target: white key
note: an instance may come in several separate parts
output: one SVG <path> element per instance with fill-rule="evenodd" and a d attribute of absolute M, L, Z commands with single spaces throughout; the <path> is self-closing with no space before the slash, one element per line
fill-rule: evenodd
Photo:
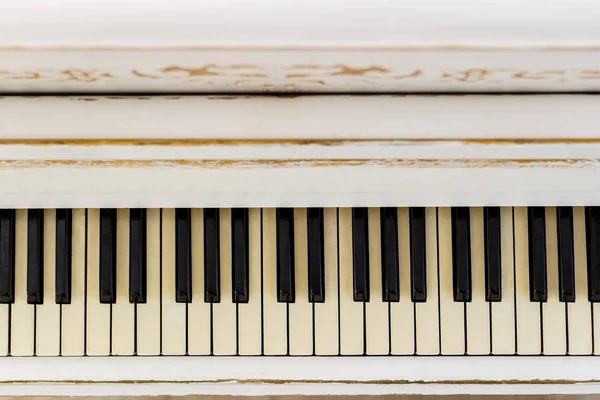
<path fill-rule="evenodd" d="M 515 354 L 515 339 L 516 335 L 514 309 L 515 310 L 514 272 L 513 231 L 513 209 L 510 207 L 501 207 L 501 247 L 502 299 L 500 302 L 491 302 L 492 338 L 492 354 Z"/>
<path fill-rule="evenodd" d="M 528 213 L 526 207 L 514 207 L 514 245 L 515 253 L 516 297 L 517 353 L 521 355 L 541 353 L 541 324 L 540 317 L 541 313 L 540 303 L 530 301 L 529 280 L 528 220 Z"/>
<path fill-rule="evenodd" d="M 471 207 L 470 212 L 471 258 L 472 276 L 472 301 L 467 304 L 467 354 L 474 355 L 479 355 L 490 354 L 490 325 L 489 304 L 486 300 L 485 289 L 485 260 L 484 227 L 484 216 L 482 207 Z"/>
<path fill-rule="evenodd" d="M 260 355 L 262 350 L 261 347 L 262 333 L 261 300 L 262 279 L 261 272 L 261 258 L 262 254 L 261 243 L 261 210 L 253 207 L 249 212 L 249 296 L 248 303 L 242 303 L 238 304 L 238 342 L 240 355 Z"/>
<path fill-rule="evenodd" d="M 273 208 L 264 208 L 263 213 L 263 295 L 264 340 L 264 355 L 286 355 L 288 343 L 287 336 L 287 303 L 277 303 L 277 263 L 276 248 L 277 244 L 276 225 L 276 210 Z"/>
<path fill-rule="evenodd" d="M 87 303 L 86 320 L 87 344 L 86 355 L 109 355 L 110 351 L 111 304 L 101 304 L 99 298 L 99 259 L 100 237 L 100 209 L 88 209 L 88 224 L 87 279 Z"/>
<path fill-rule="evenodd" d="M 364 340 L 363 336 L 364 322 L 364 303 L 360 302 L 355 302 L 353 298 L 353 276 L 352 223 L 352 208 L 339 208 L 339 264 L 340 294 L 340 331 L 341 341 L 340 346 L 342 355 L 362 355 L 364 352 Z"/>
<path fill-rule="evenodd" d="M 162 289 L 162 354 L 167 355 L 184 355 L 186 352 L 186 326 L 187 320 L 186 303 L 177 303 L 175 293 L 176 270 L 175 267 L 176 258 L 175 253 L 176 246 L 175 239 L 175 209 L 162 209 L 162 278 L 163 282 Z"/>
<path fill-rule="evenodd" d="M 294 230 L 295 284 L 295 303 L 289 303 L 289 346 L 291 355 L 311 355 L 313 352 L 313 334 L 312 311 L 312 304 L 308 300 L 308 273 L 307 220 L 307 210 L 303 208 L 294 209 Z"/>
<path fill-rule="evenodd" d="M 567 304 L 569 340 L 568 346 L 569 354 L 574 355 L 587 355 L 591 354 L 593 345 L 592 340 L 591 304 L 588 300 L 587 283 L 586 233 L 585 228 L 585 212 L 583 207 L 573 207 L 574 247 L 575 277 L 575 302 Z"/>
<path fill-rule="evenodd" d="M 116 303 L 112 305 L 112 353 L 116 355 L 132 355 L 134 352 L 135 339 L 134 334 L 135 323 L 134 312 L 135 305 L 129 302 L 129 238 L 130 226 L 129 209 L 117 209 L 117 216 L 117 292 Z"/>
<path fill-rule="evenodd" d="M 405 355 L 414 354 L 415 349 L 414 326 L 414 305 L 411 300 L 410 251 L 410 232 L 408 208 L 398 208 L 398 239 L 400 298 L 399 302 L 393 302 L 390 304 L 391 310 L 391 355 Z"/>
<path fill-rule="evenodd" d="M 192 236 L 191 234 L 192 245 L 192 302 L 188 304 L 188 350 L 190 355 L 208 355 L 211 351 L 211 326 L 210 303 L 204 302 L 204 226 L 203 209 L 191 209 Z"/>
<path fill-rule="evenodd" d="M 439 261 L 440 314 L 441 336 L 441 354 L 448 355 L 456 355 L 465 353 L 465 334 L 464 330 L 465 322 L 464 318 L 465 312 L 465 304 L 462 302 L 455 302 L 453 292 L 453 274 L 452 251 L 452 232 L 451 209 L 447 207 L 440 207 L 438 210 L 438 237 Z M 428 272 L 427 279 L 430 277 Z"/>
<path fill-rule="evenodd" d="M 367 329 L 366 348 L 367 355 L 387 355 L 390 351 L 389 322 L 389 302 L 383 302 L 381 243 L 380 208 L 369 208 L 368 213 L 369 239 L 369 271 L 370 297 L 369 301 L 366 305 L 366 325 Z"/>
<path fill-rule="evenodd" d="M 338 262 L 337 209 L 333 208 L 324 208 L 324 252 L 325 274 L 325 303 L 314 303 L 315 333 L 315 355 L 336 355 L 339 353 L 338 330 L 338 323 L 339 319 L 338 312 Z"/>
<path fill-rule="evenodd" d="M 9 346 L 9 329 L 10 325 L 9 314 L 9 310 L 10 304 L 1 304 L 0 307 L 0 356 L 4 356 L 8 355 L 10 351 Z"/>
<path fill-rule="evenodd" d="M 236 324 L 236 305 L 233 301 L 232 284 L 232 250 L 231 209 L 220 209 L 220 224 L 219 228 L 220 242 L 220 286 L 221 294 L 219 303 L 213 303 L 213 311 L 212 315 L 213 319 L 213 351 L 215 355 L 235 355 L 237 346 L 236 339 L 237 335 Z"/>
<path fill-rule="evenodd" d="M 438 266 L 437 221 L 437 212 L 435 208 L 426 208 L 425 214 L 426 222 L 426 270 L 427 300 L 423 303 L 415 303 L 416 354 L 420 355 L 436 355 L 440 353 L 439 338 L 438 281 Z"/>
<path fill-rule="evenodd" d="M 154 209 L 147 209 L 146 241 L 147 261 L 147 269 L 146 274 L 147 284 L 147 298 L 145 304 L 137 304 L 137 319 L 136 323 L 137 327 L 137 355 L 160 355 L 160 340 L 161 330 L 160 321 L 160 309 L 161 299 L 160 286 L 161 282 L 160 259 L 160 222 L 160 209 L 152 208 Z"/>
<path fill-rule="evenodd" d="M 28 230 L 27 215 L 27 210 L 16 210 L 15 237 L 15 301 L 11 308 L 11 354 L 14 356 L 29 356 L 34 354 L 34 314 L 35 306 L 27 304 L 27 234 Z"/>
<path fill-rule="evenodd" d="M 566 333 L 566 308 L 565 303 L 561 303 L 559 297 L 558 248 L 557 228 L 556 207 L 546 207 L 545 211 L 546 219 L 546 243 L 547 275 L 547 302 L 542 303 L 543 339 L 543 353 L 546 355 L 565 355 L 567 342 Z"/>

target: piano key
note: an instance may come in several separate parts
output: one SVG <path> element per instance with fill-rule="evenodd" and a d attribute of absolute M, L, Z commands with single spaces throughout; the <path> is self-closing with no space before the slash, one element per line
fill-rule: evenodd
<path fill-rule="evenodd" d="M 293 303 L 295 300 L 295 267 L 294 263 L 295 259 L 294 252 L 294 220 L 293 209 L 289 208 L 278 208 L 276 211 L 277 250 L 277 290 L 279 302 Z"/>
<path fill-rule="evenodd" d="M 470 238 L 472 277 L 472 286 L 471 301 L 466 304 L 467 308 L 466 313 L 466 334 L 467 344 L 466 353 L 470 355 L 489 355 L 491 351 L 490 344 L 490 304 L 486 300 L 485 260 L 484 225 L 484 211 L 482 207 L 472 207 L 470 210 Z"/>
<path fill-rule="evenodd" d="M 352 228 L 353 220 L 352 215 L 354 211 L 350 208 L 339 208 L 338 220 L 339 248 L 339 268 L 340 330 L 340 349 L 341 355 L 362 355 L 364 352 L 364 310 L 363 303 L 355 301 L 354 297 L 353 242 Z"/>
<path fill-rule="evenodd" d="M 111 354 L 116 355 L 133 355 L 135 344 L 135 313 L 134 315 L 135 304 L 130 303 L 130 284 L 129 280 L 130 276 L 130 211 L 129 209 L 117 209 L 116 254 L 116 271 L 117 275 L 116 296 L 116 302 L 112 306 L 112 321 L 111 326 L 112 350 Z"/>
<path fill-rule="evenodd" d="M 211 303 L 216 303 L 220 301 L 220 249 L 219 245 L 220 241 L 220 233 L 219 210 L 214 208 L 208 208 L 204 210 L 204 270 L 205 274 L 204 287 L 205 292 L 204 301 Z"/>
<path fill-rule="evenodd" d="M 220 209 L 220 272 L 222 280 L 221 291 L 221 302 L 212 304 L 212 333 L 213 353 L 216 355 L 236 355 L 237 351 L 237 334 L 236 321 L 237 323 L 236 305 L 233 301 L 232 274 L 232 226 L 231 209 L 225 208 Z"/>
<path fill-rule="evenodd" d="M 134 208 L 129 210 L 129 261 L 129 303 L 145 303 L 147 300 L 147 223 L 147 210 L 142 208 Z"/>
<path fill-rule="evenodd" d="M 503 263 L 501 248 L 502 248 L 501 207 L 484 207 L 484 227 L 485 249 L 485 287 L 486 301 L 491 302 L 500 302 L 502 299 L 502 261 Z M 511 212 L 511 220 L 512 218 L 512 210 Z"/>
<path fill-rule="evenodd" d="M 587 264 L 588 278 L 588 297 L 590 302 L 600 302 L 600 207 L 585 207 L 586 233 Z"/>
<path fill-rule="evenodd" d="M 457 287 L 457 279 L 459 279 L 454 272 L 453 239 L 457 239 L 453 233 L 453 221 L 451 208 L 446 207 L 440 207 L 437 211 L 438 231 L 437 238 L 438 242 L 439 270 L 439 291 L 441 342 L 441 354 L 446 355 L 454 355 L 465 354 L 466 350 L 465 345 L 465 306 L 462 302 L 456 301 Z M 463 256 L 458 262 L 466 262 L 466 257 Z M 468 288 L 463 286 L 465 295 Z M 432 275 L 428 275 L 428 279 Z"/>
<path fill-rule="evenodd" d="M 399 301 L 390 303 L 390 326 L 391 346 L 390 353 L 393 355 L 412 355 L 415 351 L 415 336 L 414 305 L 411 300 L 410 259 L 410 234 L 409 213 L 408 208 L 400 208 L 397 210 L 398 220 L 398 236 L 399 272 L 399 281 L 400 285 L 399 292 L 400 296 Z"/>
<path fill-rule="evenodd" d="M 28 226 L 28 210 L 19 209 L 15 211 L 15 302 L 11 306 L 11 333 L 10 337 L 11 343 L 11 355 L 16 356 L 30 356 L 34 354 L 35 336 L 35 305 L 31 305 L 27 303 L 27 278 Z"/>
<path fill-rule="evenodd" d="M 117 217 L 117 213 L 116 209 L 100 209 L 100 243 L 99 247 L 100 251 L 100 283 L 99 294 L 101 303 L 115 303 L 116 299 L 116 235 L 117 229 L 116 225 Z"/>
<path fill-rule="evenodd" d="M 422 207 L 410 207 L 409 212 L 410 236 L 410 259 L 411 281 L 411 298 L 413 302 L 425 302 L 427 298 L 427 265 L 426 252 L 427 246 L 426 239 L 427 235 L 426 230 L 426 209 Z M 437 263 L 436 265 L 436 276 L 437 274 Z"/>
<path fill-rule="evenodd" d="M 248 252 L 249 240 L 248 236 L 249 232 L 248 221 L 248 209 L 244 208 L 231 209 L 232 219 L 232 240 L 233 252 L 232 256 L 233 270 L 233 301 L 236 303 L 244 303 L 248 302 L 249 279 L 249 256 Z"/>
<path fill-rule="evenodd" d="M 60 352 L 60 305 L 55 302 L 56 262 L 56 211 L 53 209 L 44 210 L 43 217 L 43 264 L 42 262 L 44 280 L 42 280 L 44 286 L 43 292 L 46 297 L 46 301 L 41 304 L 36 305 L 36 355 L 43 356 L 58 356 Z"/>
<path fill-rule="evenodd" d="M 161 294 L 162 300 L 162 355 L 182 355 L 186 354 L 187 348 L 187 303 L 176 302 L 176 287 L 177 283 L 176 278 L 176 226 L 175 209 L 162 209 L 161 220 L 162 218 L 162 290 Z"/>
<path fill-rule="evenodd" d="M 574 253 L 575 291 L 574 302 L 567 303 L 568 329 L 568 352 L 572 355 L 587 355 L 592 354 L 593 342 L 591 312 L 592 304 L 588 301 L 587 292 L 587 272 L 586 249 L 585 214 L 584 207 L 573 207 L 573 231 Z M 596 347 L 600 353 L 600 345 Z M 600 321 L 600 314 L 598 318 Z"/>
<path fill-rule="evenodd" d="M 286 355 L 288 350 L 287 309 L 287 303 L 278 302 L 277 255 L 277 246 L 276 209 L 272 208 L 266 208 L 262 210 L 262 240 L 263 262 L 262 269 L 263 291 L 262 295 L 263 307 L 263 351 L 264 355 Z"/>
<path fill-rule="evenodd" d="M 515 277 L 516 287 L 515 286 L 516 315 L 517 354 L 521 355 L 532 354 L 541 354 L 541 321 L 540 323 L 541 309 L 540 304 L 531 301 L 529 280 L 530 276 L 529 258 L 528 221 L 528 211 L 526 207 L 514 207 L 514 237 Z"/>
<path fill-rule="evenodd" d="M 546 229 L 546 239 L 547 291 L 547 301 L 542 304 L 543 355 L 565 355 L 567 343 L 566 312 L 566 308 L 564 304 L 560 302 L 559 289 L 559 262 L 558 243 L 557 220 L 557 211 L 555 207 L 545 207 Z"/>
<path fill-rule="evenodd" d="M 453 287 L 454 301 L 467 302 L 471 301 L 471 260 L 470 237 L 470 213 L 468 207 L 451 207 L 451 216 L 452 228 L 451 232 L 452 240 L 452 264 L 454 283 Z"/>
<path fill-rule="evenodd" d="M 399 279 L 398 246 L 398 233 L 397 220 L 398 222 L 397 208 L 382 208 L 380 217 L 381 231 L 382 272 L 383 280 L 383 297 L 384 301 L 393 302 L 399 301 Z"/>
<path fill-rule="evenodd" d="M 73 209 L 71 212 L 71 234 L 69 240 L 71 251 L 69 255 L 71 266 L 71 283 L 70 304 L 62 304 L 61 317 L 61 354 L 64 356 L 83 356 L 85 353 L 85 286 L 86 262 L 85 258 L 86 250 L 86 209 Z"/>
<path fill-rule="evenodd" d="M 204 231 L 204 210 L 196 208 L 191 210 L 192 248 L 192 278 L 193 302 L 188 304 L 188 351 L 190 355 L 207 355 L 211 354 L 211 303 L 204 301 L 205 276 Z"/>
<path fill-rule="evenodd" d="M 192 285 L 191 266 L 191 210 L 188 208 L 179 208 L 175 210 L 175 243 L 176 247 L 175 252 L 176 262 L 175 266 L 176 270 L 175 274 L 176 284 L 176 302 L 185 303 L 192 303 Z"/>
<path fill-rule="evenodd" d="M 425 209 L 425 249 L 424 260 L 426 260 L 426 282 L 427 302 L 415 302 L 415 329 L 416 335 L 415 340 L 416 344 L 415 346 L 417 355 L 436 355 L 440 353 L 440 339 L 439 320 L 438 297 L 438 258 L 437 254 L 438 250 L 437 235 L 437 210 L 433 207 Z M 411 245 L 411 250 L 415 250 L 414 241 Z"/>
<path fill-rule="evenodd" d="M 100 285 L 100 209 L 87 209 L 88 224 L 87 228 L 87 274 L 86 329 L 86 355 L 94 356 L 110 355 L 111 313 L 111 303 L 102 303 L 99 301 Z"/>
<path fill-rule="evenodd" d="M 353 297 L 356 302 L 368 302 L 370 297 L 369 266 L 369 261 L 368 244 L 369 240 L 368 225 L 368 208 L 352 208 L 352 241 L 354 292 Z"/>
<path fill-rule="evenodd" d="M 69 304 L 71 300 L 71 282 L 72 268 L 71 261 L 72 251 L 71 247 L 72 241 L 72 209 L 56 209 L 56 229 L 55 233 L 56 241 L 56 247 L 55 251 L 56 255 L 55 264 L 56 262 L 55 287 L 55 302 L 59 304 Z"/>
<path fill-rule="evenodd" d="M 547 272 L 546 249 L 545 214 L 544 207 L 528 207 L 528 214 L 529 260 L 530 298 L 532 302 L 544 302 L 547 298 Z"/>
<path fill-rule="evenodd" d="M 339 304 L 338 285 L 338 230 L 337 209 L 333 208 L 326 208 L 323 210 L 324 244 L 324 270 L 325 274 L 324 278 L 326 299 L 325 303 L 313 303 L 314 309 L 314 324 L 315 334 L 314 339 L 315 355 L 335 355 L 339 354 L 339 321 L 338 308 Z"/>
<path fill-rule="evenodd" d="M 248 303 L 238 303 L 238 353 L 241 355 L 260 355 L 262 350 L 262 303 L 261 295 L 262 289 L 262 267 L 261 260 L 262 256 L 261 241 L 261 210 L 257 208 L 253 208 L 248 211 L 249 239 L 249 294 Z"/>
<path fill-rule="evenodd" d="M 324 246 L 324 210 L 321 208 L 309 208 L 307 211 L 308 227 L 307 237 L 308 255 L 308 290 L 309 302 L 325 302 L 325 284 L 324 279 L 325 275 Z"/>
<path fill-rule="evenodd" d="M 0 304 L 0 356 L 7 356 L 10 352 L 9 344 L 10 328 L 10 308 L 11 306 L 9 302 L 8 304 Z"/>
<path fill-rule="evenodd" d="M 388 355 L 390 352 L 389 303 L 384 301 L 382 267 L 382 248 L 381 227 L 380 208 L 368 208 L 368 251 L 370 270 L 370 298 L 365 310 L 366 332 L 366 355 Z"/>
<path fill-rule="evenodd" d="M 571 302 L 575 301 L 575 283 L 574 260 L 573 225 L 573 207 L 556 207 L 557 212 L 558 248 L 559 286 L 559 296 L 561 302 Z"/>
<path fill-rule="evenodd" d="M 15 249 L 15 210 L 5 210 L 0 210 L 0 304 L 8 304 L 14 302 L 14 295 L 15 275 L 14 277 L 15 261 L 14 255 Z M 3 310 L 8 308 L 1 307 Z M 0 346 L 0 349 L 4 347 Z"/>
<path fill-rule="evenodd" d="M 28 273 L 27 280 L 27 299 L 29 304 L 42 304 L 44 299 L 44 295 L 43 291 L 44 287 L 43 248 L 44 219 L 43 214 L 44 210 L 40 209 L 32 209 L 28 211 L 27 256 L 27 269 Z"/>
<path fill-rule="evenodd" d="M 290 355 L 313 355 L 313 309 L 308 297 L 308 251 L 307 244 L 308 240 L 307 233 L 308 226 L 307 217 L 307 210 L 304 208 L 298 208 L 294 210 L 294 256 L 295 282 L 296 286 L 295 290 L 296 294 L 295 302 L 289 304 L 288 312 L 289 314 L 289 347 Z"/>
<path fill-rule="evenodd" d="M 492 302 L 490 310 L 491 326 L 491 338 L 492 354 L 515 354 L 516 350 L 515 305 L 515 294 L 514 277 L 515 271 L 513 246 L 514 242 L 513 231 L 513 207 L 500 207 L 500 227 L 501 277 L 502 299 L 498 302 Z"/>

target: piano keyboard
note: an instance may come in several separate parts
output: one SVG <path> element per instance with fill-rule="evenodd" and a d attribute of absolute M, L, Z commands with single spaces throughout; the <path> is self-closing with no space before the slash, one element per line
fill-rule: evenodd
<path fill-rule="evenodd" d="M 202 209 L 102 209 L 0 210 L 0 354 L 21 356 L 190 355 L 582 355 L 600 353 L 600 219 L 600 207 L 486 207 L 416 208 Z"/>

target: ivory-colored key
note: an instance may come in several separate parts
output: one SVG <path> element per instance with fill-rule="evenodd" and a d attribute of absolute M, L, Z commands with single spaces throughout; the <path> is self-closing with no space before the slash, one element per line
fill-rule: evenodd
<path fill-rule="evenodd" d="M 568 353 L 572 355 L 588 355 L 592 353 L 592 335 L 591 312 L 591 304 L 588 300 L 587 283 L 587 267 L 585 217 L 585 212 L 584 207 L 574 207 L 573 212 L 575 279 L 575 302 L 567 303 L 568 327 Z M 596 347 L 600 353 L 600 348 Z"/>
<path fill-rule="evenodd" d="M 4 356 L 8 355 L 10 351 L 9 346 L 9 338 L 10 330 L 9 332 L 10 325 L 9 314 L 10 316 L 9 308 L 12 306 L 8 304 L 1 304 L 0 307 L 0 356 Z"/>
<path fill-rule="evenodd" d="M 192 271 L 192 303 L 188 304 L 188 351 L 190 355 L 209 355 L 211 351 L 211 316 L 210 303 L 205 302 L 204 295 L 204 226 L 203 209 L 191 209 Z"/>
<path fill-rule="evenodd" d="M 364 352 L 364 303 L 360 302 L 355 302 L 353 298 L 353 271 L 352 228 L 352 208 L 339 208 L 339 257 L 340 301 L 340 331 L 341 341 L 340 346 L 342 355 L 362 355 Z"/>
<path fill-rule="evenodd" d="M 491 302 L 492 348 L 492 354 L 515 354 L 515 340 L 516 336 L 515 317 L 514 265 L 513 238 L 513 211 L 512 207 L 502 207 L 500 215 L 501 221 L 501 250 L 502 302 Z"/>
<path fill-rule="evenodd" d="M 399 302 L 394 302 L 390 303 L 391 310 L 390 311 L 391 318 L 390 323 L 391 339 L 391 347 L 390 351 L 392 355 L 405 355 L 414 354 L 415 349 L 414 326 L 414 305 L 411 300 L 410 265 L 410 232 L 408 208 L 398 208 L 398 246 L 400 297 Z"/>
<path fill-rule="evenodd" d="M 313 336 L 312 305 L 308 300 L 308 277 L 307 210 L 304 208 L 298 208 L 294 210 L 294 246 L 295 268 L 295 302 L 289 304 L 289 346 L 291 355 L 311 355 L 313 352 Z"/>
<path fill-rule="evenodd" d="M 314 303 L 315 335 L 314 339 L 315 343 L 315 355 L 335 355 L 339 353 L 338 328 L 338 320 L 339 322 L 338 309 L 339 300 L 338 293 L 338 238 L 337 231 L 338 227 L 337 216 L 337 209 L 333 208 L 324 208 L 324 252 L 325 274 L 325 303 Z"/>
<path fill-rule="evenodd" d="M 454 355 L 465 354 L 465 322 L 464 318 L 465 312 L 465 304 L 462 302 L 455 302 L 453 292 L 453 274 L 452 251 L 452 230 L 451 209 L 447 207 L 440 207 L 438 210 L 438 237 L 439 261 L 440 314 L 441 336 L 441 354 L 446 355 Z M 429 273 L 426 278 L 429 279 Z"/>
<path fill-rule="evenodd" d="M 517 353 L 520 355 L 541 354 L 541 320 L 540 322 L 541 310 L 540 303 L 530 301 L 529 276 L 528 224 L 528 213 L 526 207 L 514 207 L 514 236 L 516 288 L 516 299 Z"/>
<path fill-rule="evenodd" d="M 545 211 L 546 219 L 546 235 L 547 281 L 548 289 L 547 302 L 542 303 L 543 339 L 543 354 L 548 355 L 565 355 L 567 343 L 566 330 L 566 308 L 565 304 L 560 302 L 559 295 L 558 246 L 556 207 L 546 207 Z"/>
<path fill-rule="evenodd" d="M 370 297 L 369 301 L 366 305 L 365 315 L 366 325 L 366 353 L 369 355 L 386 355 L 390 353 L 389 319 L 389 302 L 383 302 L 381 240 L 380 208 L 368 208 L 369 220 L 368 219 L 369 228 L 369 271 Z"/>
<path fill-rule="evenodd" d="M 440 353 L 440 349 L 438 295 L 438 288 L 437 223 L 437 210 L 432 207 L 425 210 L 426 228 L 426 275 L 427 301 L 423 303 L 415 303 L 416 354 L 421 355 L 436 355 Z"/>
<path fill-rule="evenodd" d="M 277 258 L 276 209 L 272 208 L 264 208 L 263 213 L 263 283 L 264 353 L 266 355 L 283 355 L 287 354 L 288 346 L 287 333 L 287 304 L 277 302 Z"/>
<path fill-rule="evenodd" d="M 240 355 L 260 355 L 262 350 L 261 348 L 262 332 L 261 299 L 262 280 L 261 269 L 261 257 L 262 253 L 261 244 L 261 209 L 253 208 L 249 210 L 249 278 L 249 296 L 248 303 L 238 303 L 238 351 Z"/>
<path fill-rule="evenodd" d="M 111 304 L 104 304 L 100 303 L 99 292 L 99 256 L 100 234 L 100 209 L 88 209 L 88 230 L 87 235 L 88 239 L 87 264 L 87 282 L 86 321 L 87 343 L 86 354 L 99 356 L 104 355 L 109 355 L 111 344 L 110 337 L 111 333 L 110 329 L 111 323 Z"/>
<path fill-rule="evenodd" d="M 213 345 L 213 351 L 215 355 L 235 355 L 237 350 L 236 309 L 236 305 L 233 301 L 232 284 L 232 232 L 231 209 L 220 209 L 220 224 L 219 228 L 220 242 L 220 285 L 221 295 L 219 303 L 213 303 L 213 333 L 212 337 Z"/>
<path fill-rule="evenodd" d="M 11 355 L 16 356 L 29 356 L 34 354 L 34 330 L 35 323 L 34 319 L 35 311 L 35 306 L 27 304 L 27 234 L 28 230 L 27 223 L 27 210 L 20 209 L 16 210 L 15 225 L 15 301 L 11 308 Z"/>
<path fill-rule="evenodd" d="M 187 341 L 186 322 L 187 324 L 187 303 L 177 303 L 175 293 L 176 272 L 175 267 L 175 209 L 163 209 L 162 212 L 162 325 L 162 355 L 183 355 L 186 353 Z"/>
<path fill-rule="evenodd" d="M 135 305 L 129 302 L 129 238 L 130 226 L 129 209 L 118 209 L 117 212 L 117 285 L 117 294 L 116 303 L 112 305 L 112 354 L 117 355 L 132 355 L 134 352 L 135 339 L 134 334 L 135 323 L 134 312 Z"/>
<path fill-rule="evenodd" d="M 490 325 L 489 304 L 486 300 L 485 291 L 485 260 L 484 227 L 484 215 L 482 207 L 471 207 L 470 212 L 471 257 L 472 277 L 472 301 L 467 304 L 466 324 L 467 346 L 467 354 L 472 355 L 481 355 L 490 354 Z"/>

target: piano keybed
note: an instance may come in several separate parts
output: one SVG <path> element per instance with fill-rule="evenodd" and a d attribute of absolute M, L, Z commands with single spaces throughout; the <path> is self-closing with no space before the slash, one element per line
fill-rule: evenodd
<path fill-rule="evenodd" d="M 191 355 L 585 355 L 598 352 L 600 310 L 595 304 L 600 298 L 600 210 L 595 207 L 413 207 L 407 208 L 61 209 L 1 210 L 0 221 L 0 348 L 3 355 L 22 356 Z"/>

